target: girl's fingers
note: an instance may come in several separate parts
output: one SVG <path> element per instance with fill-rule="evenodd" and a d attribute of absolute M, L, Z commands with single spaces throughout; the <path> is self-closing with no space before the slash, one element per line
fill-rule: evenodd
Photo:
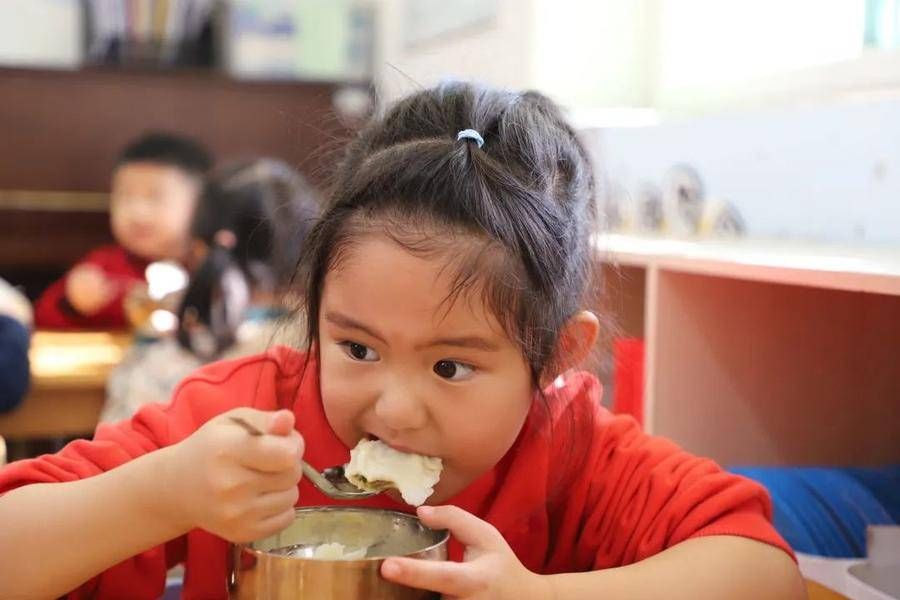
<path fill-rule="evenodd" d="M 267 517 L 260 521 L 257 527 L 258 532 L 253 539 L 247 540 L 243 540 L 248 542 L 254 539 L 259 539 L 270 536 L 283 530 L 289 526 L 293 521 L 295 517 L 294 509 L 292 507 Z"/>
<path fill-rule="evenodd" d="M 285 436 L 293 431 L 294 421 L 294 416 L 292 412 L 285 409 L 274 411 L 267 411 L 246 407 L 230 410 L 221 418 L 226 419 L 238 418 L 251 426 L 260 433 L 266 433 L 278 436 Z"/>
<path fill-rule="evenodd" d="M 417 513 L 420 519 L 428 526 L 434 529 L 448 529 L 464 546 L 487 550 L 502 550 L 507 548 L 507 544 L 500 533 L 492 525 L 456 506 L 448 505 L 444 506 L 422 506 L 418 508 Z"/>
<path fill-rule="evenodd" d="M 414 588 L 428 590 L 454 597 L 458 596 L 462 597 L 475 593 L 485 586 L 483 577 L 479 576 L 477 569 L 470 563 L 459 563 L 447 561 L 433 561 L 395 557 L 384 560 L 381 570 L 382 576 L 391 581 Z"/>
<path fill-rule="evenodd" d="M 292 429 L 293 415 L 286 412 L 262 413 L 247 416 L 256 418 L 252 420 L 244 415 L 239 416 L 260 431 L 264 431 L 270 420 L 281 419 L 289 419 L 291 426 L 286 433 L 279 435 L 268 433 L 256 435 L 243 431 L 239 425 L 229 424 L 233 444 L 229 453 L 243 466 L 260 472 L 275 473 L 293 468 L 298 465 L 305 449 L 302 436 Z"/>
<path fill-rule="evenodd" d="M 268 415 L 268 422 L 266 428 L 262 430 L 270 434 L 278 436 L 285 436 L 294 431 L 295 417 L 291 411 L 287 410 L 280 410 Z"/>
<path fill-rule="evenodd" d="M 239 464 L 252 470 L 267 473 L 278 473 L 292 469 L 298 464 L 303 452 L 303 442 L 299 435 L 286 437 L 267 435 L 239 440 L 233 450 L 233 455 Z"/>
<path fill-rule="evenodd" d="M 298 498 L 298 490 L 296 486 L 290 489 L 267 493 L 260 496 L 255 500 L 255 508 L 258 514 L 262 516 L 263 520 L 278 515 L 287 510 L 293 510 Z"/>
<path fill-rule="evenodd" d="M 241 465 L 257 471 L 273 473 L 292 468 L 297 463 L 305 450 L 302 437 L 294 428 L 294 416 L 291 411 L 281 410 L 274 412 L 245 408 L 231 411 L 222 417 L 232 431 L 235 445 L 230 452 Z M 247 425 L 235 423 L 235 419 L 242 421 Z"/>
<path fill-rule="evenodd" d="M 264 493 L 281 491 L 296 487 L 302 476 L 302 469 L 298 460 L 291 468 L 275 473 L 268 473 L 255 471 L 251 474 L 257 478 L 257 489 Z"/>

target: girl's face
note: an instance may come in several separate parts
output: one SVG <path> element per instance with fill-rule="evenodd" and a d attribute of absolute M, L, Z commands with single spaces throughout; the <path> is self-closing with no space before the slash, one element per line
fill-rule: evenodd
<path fill-rule="evenodd" d="M 450 296 L 455 273 L 445 259 L 415 256 L 385 236 L 370 236 L 354 245 L 340 265 L 326 275 L 319 319 L 321 389 L 326 417 L 341 441 L 351 448 L 364 438 L 377 438 L 400 451 L 440 457 L 445 469 L 429 503 L 436 504 L 450 498 L 496 464 L 513 444 L 526 418 L 533 394 L 528 365 L 519 348 L 509 339 L 478 293 L 464 294 L 454 303 L 445 300 Z"/>

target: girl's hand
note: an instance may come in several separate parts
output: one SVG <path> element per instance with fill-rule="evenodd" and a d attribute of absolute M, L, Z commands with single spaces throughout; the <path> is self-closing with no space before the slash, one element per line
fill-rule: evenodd
<path fill-rule="evenodd" d="M 549 583 L 544 578 L 526 569 L 519 561 L 499 532 L 490 524 L 455 506 L 432 507 L 424 506 L 418 509 L 418 516 L 428 526 L 435 529 L 447 529 L 466 546 L 464 562 L 432 561 L 404 558 L 389 558 L 384 561 L 381 572 L 386 579 L 408 586 L 438 592 L 449 598 L 506 600 L 526 600 L 530 598 L 550 598 Z"/>
<path fill-rule="evenodd" d="M 294 428 L 294 415 L 289 411 L 265 412 L 248 408 L 239 408 L 223 414 L 211 420 L 189 437 L 172 447 L 165 479 L 163 485 L 173 493 L 172 504 L 186 529 L 200 527 L 231 542 L 243 543 L 269 536 L 285 528 L 293 521 L 295 504 L 298 498 L 298 483 L 302 475 L 301 460 L 304 450 L 304 440 Z M 240 417 L 267 434 L 254 437 L 229 419 L 232 415 Z"/>

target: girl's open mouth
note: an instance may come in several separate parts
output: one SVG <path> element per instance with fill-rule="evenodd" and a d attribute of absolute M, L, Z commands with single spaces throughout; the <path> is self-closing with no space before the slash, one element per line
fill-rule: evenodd
<path fill-rule="evenodd" d="M 366 432 L 364 438 L 370 441 L 379 441 L 383 443 L 393 449 L 399 452 L 410 454 L 424 454 L 405 446 L 399 444 L 395 444 L 387 440 L 373 434 Z"/>

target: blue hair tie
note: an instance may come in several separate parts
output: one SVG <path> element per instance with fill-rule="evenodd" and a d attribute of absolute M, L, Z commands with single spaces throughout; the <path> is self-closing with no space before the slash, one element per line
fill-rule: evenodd
<path fill-rule="evenodd" d="M 477 144 L 478 148 L 481 148 L 484 144 L 484 140 L 480 134 L 476 130 L 472 129 L 465 129 L 458 132 L 457 141 L 465 139 L 470 139 L 474 140 Z"/>

